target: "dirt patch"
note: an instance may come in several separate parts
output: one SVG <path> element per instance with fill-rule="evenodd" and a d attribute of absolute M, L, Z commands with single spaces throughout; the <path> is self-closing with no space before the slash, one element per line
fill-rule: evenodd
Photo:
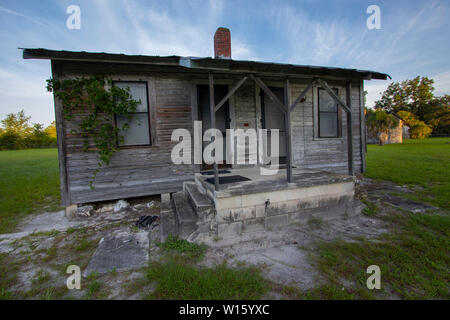
<path fill-rule="evenodd" d="M 295 286 L 301 289 L 308 289 L 316 286 L 320 276 L 314 269 L 309 258 L 311 245 L 316 241 L 329 241 L 337 239 L 342 239 L 348 241 L 355 241 L 359 238 L 374 238 L 387 231 L 387 225 L 378 219 L 367 217 L 362 214 L 346 218 L 343 217 L 325 221 L 316 224 L 308 222 L 257 234 L 244 234 L 239 237 L 224 240 L 218 239 L 209 239 L 206 243 L 209 247 L 202 264 L 208 266 L 212 266 L 226 261 L 233 265 L 243 264 L 248 265 L 256 265 L 262 268 L 264 275 L 273 282 L 284 285 Z"/>
<path fill-rule="evenodd" d="M 132 250 L 139 255 L 147 256 L 150 262 L 159 260 L 162 254 L 158 244 L 160 235 L 157 223 L 149 230 L 138 229 L 134 224 L 140 216 L 148 214 L 159 215 L 159 207 L 151 208 L 141 204 L 133 204 L 128 210 L 121 212 L 104 211 L 98 210 L 90 217 L 68 220 L 62 212 L 52 214 L 48 213 L 34 216 L 19 227 L 21 232 L 0 236 L 0 255 L 4 255 L 2 268 L 10 271 L 7 281 L 0 285 L 5 285 L 12 298 L 59 299 L 63 298 L 88 299 L 139 299 L 144 297 L 143 293 L 152 289 L 145 280 L 147 258 L 128 268 L 110 267 L 95 272 L 94 252 L 101 250 L 100 240 L 110 245 L 103 245 L 107 253 L 126 257 L 121 250 L 126 250 L 129 241 L 145 238 L 144 245 Z M 360 214 L 337 217 L 331 220 L 316 219 L 302 223 L 261 233 L 247 234 L 230 239 L 207 238 L 201 239 L 208 247 L 204 257 L 197 265 L 212 267 L 225 262 L 231 266 L 258 266 L 266 278 L 282 287 L 294 287 L 300 290 L 307 290 L 318 286 L 321 282 L 321 274 L 315 269 L 310 256 L 315 254 L 313 247 L 316 242 L 328 242 L 339 239 L 349 242 L 366 239 L 375 241 L 382 234 L 392 230 L 392 225 L 378 216 L 394 209 L 397 204 L 404 210 L 411 211 L 417 209 L 417 203 L 400 196 L 411 191 L 409 187 L 365 179 L 358 186 L 357 195 L 369 205 Z M 65 285 L 68 275 L 65 270 L 69 264 L 78 264 L 83 272 L 92 269 L 91 275 L 82 279 L 82 290 L 68 290 Z M 285 298 L 285 294 L 273 290 L 267 297 L 271 299 Z M 433 210 L 429 206 L 421 204 L 423 210 Z M 120 260 L 126 263 L 127 258 Z"/>

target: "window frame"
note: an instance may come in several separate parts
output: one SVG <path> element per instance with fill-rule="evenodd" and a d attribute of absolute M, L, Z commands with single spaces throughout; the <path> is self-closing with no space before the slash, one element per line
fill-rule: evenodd
<path fill-rule="evenodd" d="M 342 111 L 338 103 L 336 101 L 336 111 L 321 111 L 320 108 L 320 90 L 327 92 L 324 88 L 320 87 L 317 87 L 317 129 L 318 127 L 317 134 L 317 138 L 322 139 L 338 139 L 342 138 Z M 336 114 L 337 122 L 337 131 L 335 136 L 321 136 L 320 123 L 320 113 Z M 331 89 L 339 96 L 339 89 L 335 87 Z M 330 96 L 333 101 L 335 100 Z"/>
<path fill-rule="evenodd" d="M 116 136 L 116 145 L 121 149 L 133 148 L 146 147 L 153 146 L 152 141 L 152 126 L 150 114 L 150 107 L 149 90 L 148 81 L 140 80 L 116 80 L 112 81 L 112 87 L 113 85 L 114 87 L 116 83 L 141 83 L 145 84 L 146 91 L 147 111 L 148 112 L 136 112 L 130 113 L 131 115 L 136 114 L 147 114 L 148 124 L 148 132 L 149 142 L 148 144 L 126 145 L 120 145 L 119 142 L 119 138 L 120 137 Z M 117 129 L 117 114 L 115 114 L 114 117 L 114 124 Z"/>

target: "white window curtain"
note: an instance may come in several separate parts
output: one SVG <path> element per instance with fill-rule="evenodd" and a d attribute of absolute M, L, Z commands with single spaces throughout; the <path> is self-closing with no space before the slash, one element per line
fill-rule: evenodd
<path fill-rule="evenodd" d="M 338 106 L 334 99 L 330 96 L 326 90 L 320 88 L 318 91 L 318 104 L 319 108 L 318 112 L 319 118 L 319 137 L 338 137 L 339 133 L 339 129 L 338 125 L 339 117 Z M 337 89 L 334 89 L 337 95 Z"/>
<path fill-rule="evenodd" d="M 129 128 L 119 134 L 124 137 L 123 141 L 119 141 L 119 145 L 125 146 L 144 145 L 149 145 L 150 143 L 148 103 L 147 94 L 147 85 L 143 82 L 115 82 L 114 85 L 124 89 L 129 88 L 132 98 L 136 100 L 140 100 L 140 104 L 137 105 L 136 113 L 132 114 L 130 119 L 126 116 L 116 116 L 117 125 L 120 129 L 126 123 L 128 122 Z"/>

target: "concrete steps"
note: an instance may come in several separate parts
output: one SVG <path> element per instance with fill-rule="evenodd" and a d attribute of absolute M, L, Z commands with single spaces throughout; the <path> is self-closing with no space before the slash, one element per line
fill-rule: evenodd
<path fill-rule="evenodd" d="M 197 223 L 198 217 L 196 213 L 192 207 L 185 193 L 181 191 L 173 194 L 172 199 L 174 210 L 177 229 L 178 237 L 182 239 L 186 239 L 190 234 L 196 230 Z"/>
<path fill-rule="evenodd" d="M 160 208 L 160 241 L 162 242 L 166 241 L 169 235 L 173 236 L 177 236 L 175 217 L 173 209 L 171 202 L 169 197 L 168 201 L 162 201 Z"/>
<path fill-rule="evenodd" d="M 162 203 L 161 206 L 160 219 L 161 241 L 165 241 L 169 235 L 182 239 L 195 238 L 195 234 L 199 232 L 208 232 L 211 220 L 214 214 L 214 204 L 208 197 L 199 190 L 198 185 L 194 182 L 186 182 L 183 186 L 183 191 L 172 194 L 172 198 Z"/>
<path fill-rule="evenodd" d="M 194 182 L 186 182 L 184 185 L 184 191 L 188 198 L 192 206 L 199 216 L 202 216 L 206 211 L 210 211 L 214 206 L 212 201 L 204 194 L 200 191 L 198 185 Z"/>

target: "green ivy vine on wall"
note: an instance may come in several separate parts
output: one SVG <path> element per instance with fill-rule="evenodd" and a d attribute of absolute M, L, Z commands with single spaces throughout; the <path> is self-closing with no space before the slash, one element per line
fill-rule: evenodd
<path fill-rule="evenodd" d="M 91 189 L 93 187 L 93 183 L 97 174 L 102 166 L 109 165 L 113 153 L 119 150 L 118 143 L 123 141 L 124 137 L 120 134 L 128 129 L 129 125 L 126 121 L 121 127 L 116 126 L 114 119 L 116 115 L 128 117 L 128 122 L 131 118 L 131 113 L 134 113 L 141 101 L 132 99 L 129 88 L 125 89 L 112 85 L 112 80 L 101 76 L 89 78 L 78 78 L 61 80 L 52 78 L 47 80 L 47 90 L 54 93 L 55 98 L 59 99 L 62 105 L 63 115 L 66 120 L 70 120 L 74 117 L 79 117 L 78 130 L 74 130 L 70 133 L 79 133 L 83 138 L 83 150 L 86 152 L 94 151 L 90 148 L 90 139 L 94 144 L 99 156 L 98 166 L 90 182 Z"/>

